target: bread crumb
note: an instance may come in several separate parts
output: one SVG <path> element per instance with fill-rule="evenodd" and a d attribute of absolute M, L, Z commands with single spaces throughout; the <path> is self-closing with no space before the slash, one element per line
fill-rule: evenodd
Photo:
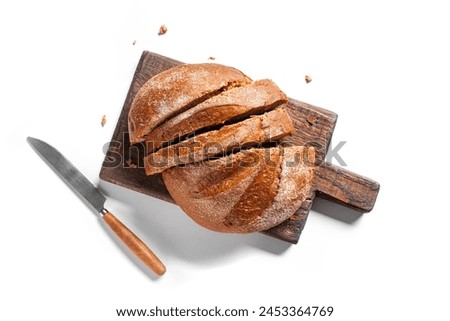
<path fill-rule="evenodd" d="M 306 117 L 307 122 L 311 125 L 316 125 L 318 123 L 318 119 L 315 117 L 311 116 L 307 118 Z"/>
<path fill-rule="evenodd" d="M 136 40 L 134 40 L 132 44 L 134 46 L 136 44 Z"/>
<path fill-rule="evenodd" d="M 212 56 L 208 57 L 208 60 L 215 60 L 216 58 Z"/>
<path fill-rule="evenodd" d="M 106 123 L 107 121 L 106 115 L 103 115 L 101 119 L 101 125 L 103 128 Z"/>
<path fill-rule="evenodd" d="M 305 81 L 306 83 L 310 83 L 312 80 L 311 76 L 307 75 L 305 75 Z"/>
<path fill-rule="evenodd" d="M 166 25 L 163 24 L 162 26 L 161 24 L 158 35 L 160 35 L 160 36 L 165 34 L 167 31 L 168 30 Z"/>

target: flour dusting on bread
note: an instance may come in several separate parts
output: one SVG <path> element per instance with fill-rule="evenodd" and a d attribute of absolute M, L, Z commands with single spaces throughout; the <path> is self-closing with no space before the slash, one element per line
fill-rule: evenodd
<path fill-rule="evenodd" d="M 205 64 L 181 65 L 165 71 L 153 77 L 145 83 L 134 98 L 129 115 L 130 143 L 146 142 L 149 147 L 144 158 L 145 172 L 149 176 L 160 173 L 170 194 L 178 205 L 199 225 L 214 231 L 233 233 L 249 233 L 267 230 L 290 218 L 311 195 L 315 161 L 314 148 L 299 146 L 284 146 L 279 144 L 285 137 L 294 133 L 295 127 L 288 110 L 284 105 L 288 102 L 287 96 L 270 80 L 266 79 L 253 81 L 237 69 L 217 64 Z"/>

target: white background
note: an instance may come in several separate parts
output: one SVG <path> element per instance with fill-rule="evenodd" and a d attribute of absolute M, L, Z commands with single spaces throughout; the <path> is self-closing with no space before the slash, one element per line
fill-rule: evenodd
<path fill-rule="evenodd" d="M 2 1 L 0 5 L 0 58 L 1 145 L 0 318 L 4 320 L 115 320 L 115 308 L 198 307 L 246 308 L 257 311 L 260 306 L 333 306 L 336 312 L 328 320 L 449 320 L 449 227 L 448 112 L 450 108 L 450 50 L 448 38 L 450 26 L 446 1 L 378 1 L 371 4 L 353 1 L 38 1 Z M 363 216 L 317 199 L 299 243 L 296 247 L 260 234 L 242 236 L 217 234 L 198 227 L 176 206 L 99 181 L 98 175 L 103 157 L 102 146 L 109 141 L 142 50 L 148 50 L 186 62 L 204 62 L 213 55 L 217 62 L 237 67 L 253 78 L 271 78 L 291 97 L 331 110 L 339 115 L 333 142 L 348 141 L 339 153 L 350 169 L 380 182 L 381 189 L 374 211 Z M 106 205 L 147 243 L 167 265 L 167 274 L 157 280 L 118 244 L 103 225 L 32 150 L 25 140 L 28 135 L 42 138 L 58 148 L 110 197 Z M 157 36 L 160 24 L 167 24 L 167 35 Z M 304 83 L 305 73 L 313 77 L 311 84 Z M 99 124 L 104 113 L 108 120 L 104 128 Z"/>

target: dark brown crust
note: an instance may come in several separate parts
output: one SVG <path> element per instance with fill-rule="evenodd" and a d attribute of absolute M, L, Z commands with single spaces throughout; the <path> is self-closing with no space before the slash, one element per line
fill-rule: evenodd
<path fill-rule="evenodd" d="M 168 168 L 179 165 L 201 161 L 213 156 L 223 154 L 233 149 L 252 146 L 262 143 L 276 141 L 286 136 L 294 133 L 294 128 L 290 117 L 284 108 L 279 108 L 261 115 L 252 117 L 241 122 L 223 127 L 217 130 L 204 133 L 174 145 L 163 148 L 151 154 L 144 158 L 144 164 L 147 175 L 152 175 L 163 171 Z"/>
<path fill-rule="evenodd" d="M 184 167 L 175 167 L 163 172 L 163 180 L 170 194 L 179 206 L 196 222 L 206 228 L 219 232 L 248 233 L 266 230 L 279 224 L 294 214 L 297 209 L 311 194 L 314 169 L 308 165 L 314 157 L 314 149 L 296 146 L 283 148 L 277 147 L 266 149 L 254 149 L 244 150 L 229 156 L 199 164 L 190 164 Z M 305 161 L 305 155 L 309 156 L 309 161 Z"/>
<path fill-rule="evenodd" d="M 207 63 L 205 64 L 186 64 L 177 66 L 156 75 L 146 82 L 139 91 L 132 103 L 128 119 L 129 123 L 130 141 L 133 143 L 144 141 L 146 135 L 163 122 L 189 108 L 194 106 L 226 89 L 246 84 L 251 83 L 251 79 L 236 69 L 218 64 Z"/>
<path fill-rule="evenodd" d="M 271 163 L 261 167 L 261 169 L 257 174 L 252 183 L 247 187 L 245 191 L 233 207 L 228 215 L 227 214 L 224 218 L 223 224 L 231 228 L 244 227 L 249 224 L 258 219 L 258 218 L 264 210 L 268 209 L 276 195 L 279 183 L 279 177 L 281 170 L 281 156 L 278 148 L 269 149 Z"/>
<path fill-rule="evenodd" d="M 287 102 L 288 98 L 271 80 L 266 79 L 259 80 L 247 85 L 233 88 L 210 98 L 202 103 L 170 119 L 159 126 L 146 136 L 146 140 L 153 149 L 159 148 L 164 142 L 168 142 L 180 137 L 185 136 L 205 128 L 220 125 L 232 121 L 240 120 L 252 114 L 257 114 L 271 110 Z"/>

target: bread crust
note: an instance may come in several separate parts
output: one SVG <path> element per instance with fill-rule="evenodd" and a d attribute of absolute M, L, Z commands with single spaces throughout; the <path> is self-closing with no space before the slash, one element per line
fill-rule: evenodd
<path fill-rule="evenodd" d="M 279 224 L 290 217 L 310 195 L 314 173 L 314 148 L 310 147 L 292 146 L 290 147 L 277 147 L 265 149 L 249 149 L 218 159 L 200 163 L 186 165 L 185 167 L 175 167 L 163 172 L 163 179 L 170 194 L 176 202 L 195 222 L 208 229 L 220 232 L 235 233 L 250 233 L 266 230 Z"/>
<path fill-rule="evenodd" d="M 271 110 L 287 102 L 288 98 L 276 85 L 273 81 L 266 79 L 254 81 L 250 84 L 230 89 L 210 98 L 194 107 L 187 110 L 170 119 L 159 126 L 146 136 L 146 140 L 153 149 L 160 148 L 162 144 L 206 128 L 223 124 L 226 122 L 240 120 L 252 114 L 257 114 Z"/>
<path fill-rule="evenodd" d="M 294 127 L 292 121 L 284 107 L 282 107 L 261 115 L 252 117 L 241 122 L 223 127 L 218 130 L 208 132 L 198 135 L 174 145 L 168 146 L 148 155 L 144 160 L 145 170 L 147 175 L 152 175 L 163 171 L 171 167 L 189 163 L 201 161 L 213 156 L 222 155 L 236 148 L 242 148 L 256 145 L 260 143 L 275 141 L 294 133 Z"/>
<path fill-rule="evenodd" d="M 207 63 L 205 64 L 186 64 L 177 66 L 156 75 L 146 82 L 137 93 L 134 99 L 130 109 L 128 121 L 130 137 L 130 142 L 133 143 L 144 141 L 146 136 L 156 127 L 168 119 L 194 106 L 210 97 L 218 94 L 222 91 L 233 87 L 251 83 L 251 79 L 238 70 L 230 67 L 218 64 Z"/>

